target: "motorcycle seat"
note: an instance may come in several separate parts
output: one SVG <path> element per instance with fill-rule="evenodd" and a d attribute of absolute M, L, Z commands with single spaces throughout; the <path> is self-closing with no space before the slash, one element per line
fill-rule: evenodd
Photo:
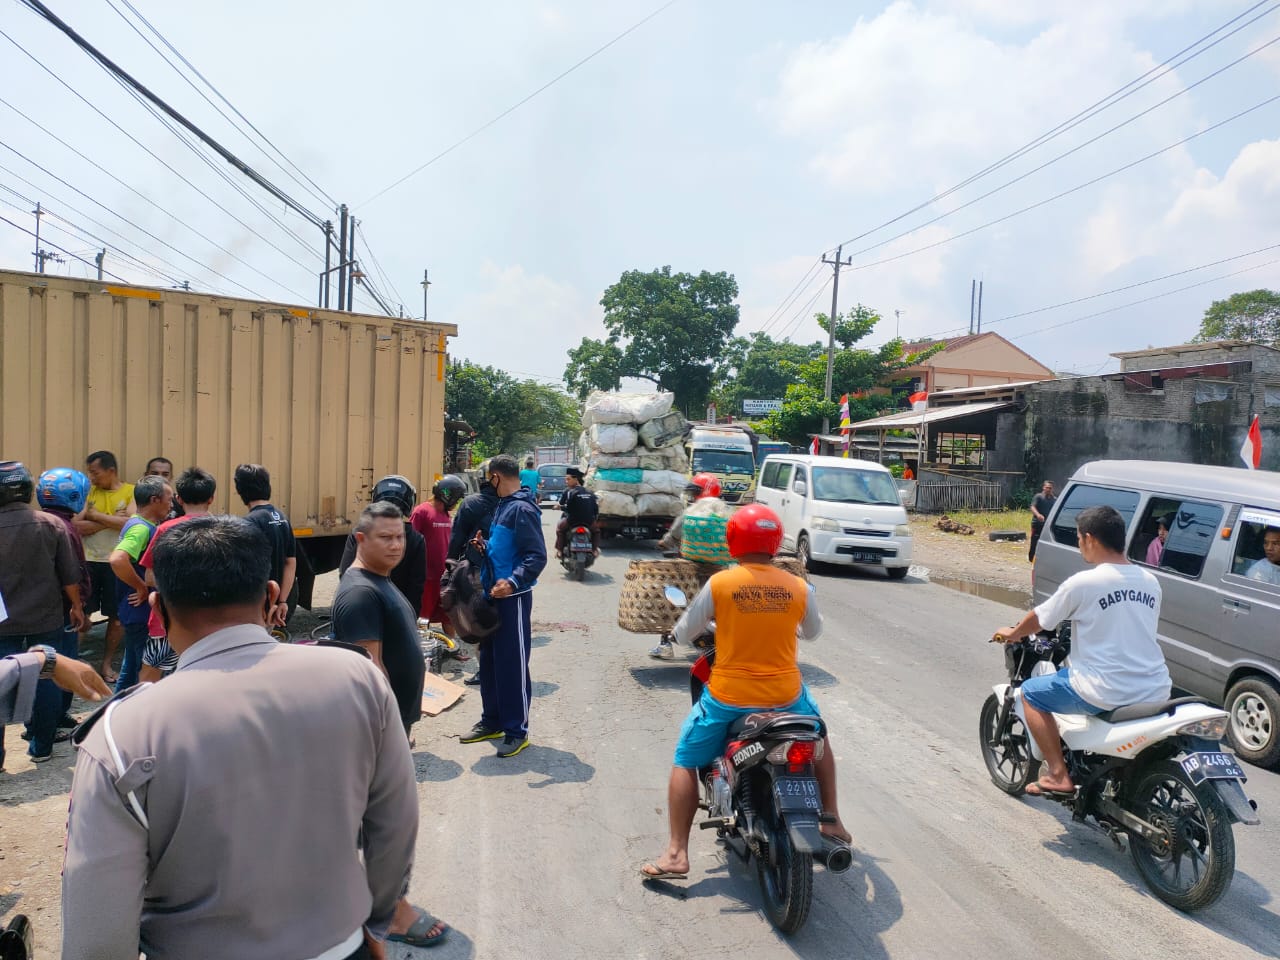
<path fill-rule="evenodd" d="M 729 731 L 730 738 L 756 739 L 767 735 L 781 737 L 790 734 L 802 736 L 816 734 L 821 737 L 826 735 L 825 723 L 820 718 L 807 715 L 781 712 L 759 712 L 745 715 L 732 722 Z"/>
<path fill-rule="evenodd" d="M 1192 696 L 1161 701 L 1133 704 L 1096 714 L 1097 719 L 1110 723 L 1118 723 L 1148 718 L 1173 713 L 1179 705 L 1190 704 L 1203 704 L 1213 706 L 1210 702 L 1202 698 Z"/>

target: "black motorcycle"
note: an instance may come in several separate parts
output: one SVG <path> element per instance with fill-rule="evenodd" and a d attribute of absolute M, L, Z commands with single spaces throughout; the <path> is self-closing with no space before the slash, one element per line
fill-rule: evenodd
<path fill-rule="evenodd" d="M 592 532 L 590 528 L 584 525 L 577 525 L 570 528 L 567 534 L 565 547 L 561 557 L 561 564 L 569 574 L 570 579 L 579 581 L 584 579 L 586 569 L 593 565 L 595 558 L 595 551 Z"/>

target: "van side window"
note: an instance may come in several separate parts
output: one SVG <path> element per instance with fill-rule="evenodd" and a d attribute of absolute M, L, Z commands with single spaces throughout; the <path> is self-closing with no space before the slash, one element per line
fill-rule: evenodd
<path fill-rule="evenodd" d="M 1195 578 L 1200 577 L 1205 559 L 1221 525 L 1223 514 L 1221 506 L 1159 497 L 1152 497 L 1130 544 L 1129 558 L 1136 562 Z"/>
<path fill-rule="evenodd" d="M 777 461 L 766 464 L 763 470 L 759 481 L 761 486 L 772 488 L 778 488 L 777 477 L 781 465 Z"/>
<path fill-rule="evenodd" d="M 802 466 L 797 465 L 795 469 L 795 474 L 793 482 L 793 490 L 795 483 L 806 482 L 807 478 L 807 474 L 805 468 Z"/>
<path fill-rule="evenodd" d="M 1232 574 L 1260 583 L 1280 588 L 1280 515 L 1247 508 L 1240 512 L 1235 550 L 1230 570 Z"/>
<path fill-rule="evenodd" d="M 1054 513 L 1051 525 L 1053 541 L 1067 546 L 1078 547 L 1076 525 L 1076 518 L 1081 511 L 1092 506 L 1108 505 L 1113 507 L 1123 516 L 1127 526 L 1135 514 L 1140 497 L 1137 492 L 1095 486 L 1086 484 L 1076 484 L 1071 487 Z"/>

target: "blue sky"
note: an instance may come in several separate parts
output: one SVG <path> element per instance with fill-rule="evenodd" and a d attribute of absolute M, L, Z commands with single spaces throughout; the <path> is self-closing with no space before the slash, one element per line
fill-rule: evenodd
<path fill-rule="evenodd" d="M 422 268 L 431 269 L 431 318 L 459 324 L 454 354 L 526 375 L 559 378 L 568 348 L 601 333 L 599 295 L 625 269 L 729 270 L 741 285 L 742 333 L 759 328 L 805 341 L 820 336 L 809 315 L 829 305 L 828 272 L 809 272 L 821 254 L 949 188 L 1108 95 L 1251 6 L 1238 2 L 967 0 L 798 4 L 680 0 L 515 112 L 395 189 L 370 198 L 662 5 L 588 2 L 384 3 L 361 10 L 347 3 L 225 0 L 216 6 L 130 2 L 332 198 L 351 204 L 388 279 L 382 290 L 419 316 Z M 1207 303 L 1237 290 L 1280 285 L 1280 263 L 1087 320 L 1082 316 L 1280 258 L 1278 250 L 1030 317 L 1004 318 L 1280 243 L 1280 101 L 1114 177 L 965 238 L 950 238 L 1170 145 L 1280 92 L 1280 42 L 1019 183 L 957 211 L 957 207 L 1086 141 L 1280 35 L 1278 10 L 1085 123 L 929 208 L 852 245 L 855 268 L 841 276 L 841 305 L 865 302 L 887 317 L 873 341 L 892 335 L 896 308 L 904 337 L 966 328 L 971 278 L 983 278 L 987 325 L 1054 368 L 1087 372 L 1113 368 L 1108 353 L 1189 339 Z M 249 225 L 244 227 L 164 169 L 0 36 L 0 95 L 151 200 L 120 186 L 0 104 L 0 140 L 183 252 L 165 248 L 0 147 L 0 199 L 0 215 L 29 227 L 28 198 L 105 237 L 89 214 L 142 246 L 120 244 L 195 287 L 307 302 L 315 295 L 315 230 L 252 192 L 310 245 L 310 251 L 248 204 L 62 36 L 15 0 L 3 0 L 0 28 L 131 133 Z M 328 200 L 310 197 L 207 106 L 117 15 L 123 0 L 50 0 L 48 5 L 140 79 L 322 216 Z M 0 222 L 0 262 L 30 270 L 31 239 Z M 49 217 L 46 237 L 91 258 L 92 240 L 71 238 Z M 131 280 L 162 283 L 108 253 L 107 264 Z M 942 214 L 945 219 L 875 249 L 857 252 Z M 877 266 L 872 262 L 937 243 L 941 245 Z M 83 276 L 75 262 L 56 269 Z"/>

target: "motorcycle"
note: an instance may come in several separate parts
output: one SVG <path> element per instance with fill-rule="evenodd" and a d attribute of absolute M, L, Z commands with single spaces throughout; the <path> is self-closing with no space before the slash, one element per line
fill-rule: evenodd
<path fill-rule="evenodd" d="M 1221 898 L 1231 883 L 1236 862 L 1232 823 L 1257 825 L 1256 803 L 1247 798 L 1242 785 L 1247 779 L 1237 757 L 1219 750 L 1229 715 L 1197 697 L 1126 706 L 1094 716 L 1055 714 L 1064 744 L 1064 754 L 1075 789 L 1070 793 L 1045 795 L 1070 810 L 1074 821 L 1099 828 L 1121 850 L 1124 836 L 1138 871 L 1152 892 L 1167 904 L 1187 913 L 1204 908 Z M 1056 671 L 1070 655 L 1069 627 L 1004 645 L 1009 682 L 996 685 L 980 713 L 980 747 L 993 784 L 1010 796 L 1020 796 L 1038 777 L 1043 756 L 1025 726 L 1020 686 L 1028 677 Z"/>
<path fill-rule="evenodd" d="M 586 569 L 593 565 L 595 558 L 595 552 L 592 531 L 588 526 L 578 525 L 571 528 L 568 532 L 566 543 L 561 559 L 562 566 L 569 574 L 570 579 L 579 581 L 584 579 Z"/>
<path fill-rule="evenodd" d="M 783 933 L 798 931 L 807 918 L 813 899 L 813 865 L 816 860 L 833 873 L 844 873 L 852 864 L 852 849 L 820 833 L 820 823 L 835 821 L 822 811 L 814 763 L 822 757 L 826 728 L 821 718 L 773 711 L 747 714 L 732 725 L 726 747 L 711 765 L 698 771 L 701 796 L 699 807 L 707 813 L 699 828 L 715 830 L 718 838 L 745 863 L 754 860 L 768 918 Z M 692 700 L 696 704 L 711 676 L 715 654 L 713 645 L 692 665 L 690 682 Z M 669 586 L 665 592 L 668 600 L 681 608 L 687 603 L 682 590 Z"/>

